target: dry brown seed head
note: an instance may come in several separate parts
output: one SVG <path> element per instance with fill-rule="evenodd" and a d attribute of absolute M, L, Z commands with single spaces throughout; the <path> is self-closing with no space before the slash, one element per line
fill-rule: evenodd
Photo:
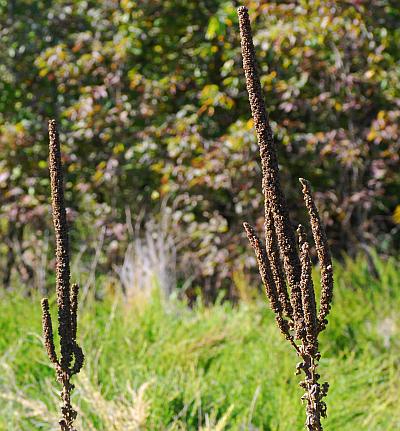
<path fill-rule="evenodd" d="M 274 224 L 272 211 L 266 203 L 265 208 L 265 227 L 266 247 L 268 258 L 269 259 L 273 276 L 278 294 L 279 300 L 282 306 L 285 316 L 293 322 L 293 310 L 290 302 L 290 298 L 287 289 L 285 277 L 280 256 L 279 247 L 277 240 Z"/>
<path fill-rule="evenodd" d="M 321 278 L 321 293 L 320 308 L 318 318 L 319 331 L 325 329 L 327 322 L 326 318 L 328 315 L 331 308 L 331 304 L 333 297 L 333 269 L 332 262 L 325 230 L 320 218 L 319 213 L 313 198 L 310 183 L 301 177 L 299 180 L 303 187 L 302 191 L 304 199 L 309 215 L 314 240 L 316 247 L 318 259 L 320 264 Z"/>
<path fill-rule="evenodd" d="M 61 352 L 61 363 L 63 367 L 68 368 L 72 359 L 71 330 L 70 297 L 70 276 L 69 251 L 68 230 L 64 198 L 63 177 L 60 146 L 58 133 L 55 120 L 49 120 L 49 165 L 51 185 L 52 209 L 53 223 L 55 232 L 56 246 L 56 286 L 59 326 L 58 331 L 60 336 Z"/>
<path fill-rule="evenodd" d="M 297 347 L 294 343 L 293 337 L 290 333 L 290 329 L 288 321 L 283 318 L 283 310 L 278 295 L 272 273 L 267 254 L 265 248 L 258 237 L 253 227 L 247 223 L 243 223 L 243 225 L 250 243 L 254 250 L 257 259 L 259 270 L 271 308 L 274 311 L 277 324 L 280 330 L 291 343 L 293 345 Z"/>
<path fill-rule="evenodd" d="M 76 340 L 77 326 L 77 316 L 78 302 L 79 286 L 77 283 L 73 283 L 71 287 L 71 296 L 70 300 L 71 314 L 71 338 L 74 342 Z"/>
<path fill-rule="evenodd" d="M 306 336 L 305 350 L 307 354 L 314 355 L 318 349 L 317 334 L 317 318 L 315 296 L 312 275 L 312 266 L 309 254 L 309 246 L 304 229 L 300 224 L 298 228 L 298 233 L 300 253 L 300 259 L 302 268 L 301 285 L 302 298 L 304 314 L 304 320 Z"/>
<path fill-rule="evenodd" d="M 278 314 L 282 313 L 282 308 L 280 303 L 278 297 L 274 280 L 272 274 L 266 251 L 260 240 L 257 235 L 254 228 L 248 223 L 243 223 L 243 225 L 250 243 L 254 251 L 256 256 L 260 274 L 265 287 L 267 296 L 269 300 L 273 311 Z"/>
<path fill-rule="evenodd" d="M 306 411 L 307 415 L 306 427 L 310 431 L 322 431 L 320 418 L 326 416 L 326 404 L 321 400 L 326 394 L 325 386 L 321 387 L 318 381 L 321 376 L 316 372 L 320 355 L 318 351 L 318 331 L 323 329 L 326 322 L 325 317 L 329 311 L 333 284 L 331 274 L 332 266 L 328 263 L 329 252 L 321 223 L 309 190 L 302 180 L 304 197 L 310 217 L 317 248 L 320 247 L 319 257 L 323 275 L 321 308 L 318 321 L 308 244 L 303 230 L 299 226 L 300 257 L 298 253 L 293 229 L 291 225 L 284 197 L 280 185 L 276 151 L 268 118 L 261 92 L 261 86 L 258 76 L 249 18 L 246 7 L 240 7 L 238 11 L 243 62 L 249 99 L 260 149 L 263 177 L 263 189 L 265 200 L 266 251 L 251 225 L 244 224 L 249 240 L 256 253 L 260 273 L 266 288 L 268 298 L 275 313 L 278 326 L 291 342 L 302 361 L 295 369 L 305 372 L 305 380 L 299 384 L 306 392 L 302 399 L 307 401 Z M 288 329 L 288 322 L 282 318 L 283 311 L 289 316 L 293 316 L 296 338 L 301 340 L 301 345 L 296 345 Z M 285 273 L 290 289 L 290 308 L 287 303 L 288 294 L 282 269 L 280 265 L 279 254 L 283 259 Z"/>
<path fill-rule="evenodd" d="M 73 386 L 70 381 L 72 375 L 78 373 L 84 363 L 84 356 L 82 350 L 76 342 L 78 297 L 79 286 L 75 284 L 70 288 L 69 248 L 68 237 L 68 230 L 64 200 L 63 181 L 60 147 L 55 121 L 51 120 L 49 124 L 49 161 L 53 217 L 56 243 L 56 286 L 58 313 L 58 331 L 60 336 L 61 354 L 61 360 L 58 361 L 55 351 L 50 312 L 47 299 L 42 300 L 43 328 L 46 349 L 51 361 L 55 364 L 57 379 L 62 384 L 61 398 L 63 403 L 61 408 L 62 418 L 59 422 L 62 431 L 76 431 L 72 424 L 78 413 L 72 408 L 70 399 Z M 71 362 L 74 357 L 74 364 L 71 369 Z"/>
<path fill-rule="evenodd" d="M 241 6 L 238 10 L 242 56 L 248 94 L 259 146 L 263 176 L 263 186 L 265 197 L 265 205 L 269 206 L 273 214 L 275 230 L 284 264 L 285 272 L 291 291 L 291 298 L 294 321 L 300 322 L 302 314 L 302 305 L 300 287 L 301 268 L 293 229 L 290 221 L 285 199 L 281 189 L 278 164 L 275 145 L 262 93 L 261 86 L 257 71 L 257 67 L 250 23 L 247 8 Z"/>
<path fill-rule="evenodd" d="M 45 345 L 46 350 L 49 358 L 52 363 L 58 364 L 58 360 L 56 352 L 54 343 L 52 323 L 48 300 L 47 298 L 43 298 L 41 302 L 42 312 L 42 326 Z"/>

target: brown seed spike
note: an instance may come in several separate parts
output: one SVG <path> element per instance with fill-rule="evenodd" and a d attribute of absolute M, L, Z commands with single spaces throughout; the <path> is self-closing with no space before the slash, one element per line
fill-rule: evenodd
<path fill-rule="evenodd" d="M 84 355 L 82 350 L 76 342 L 77 326 L 77 315 L 78 303 L 79 285 L 75 282 L 71 287 L 71 330 L 73 345 L 73 349 L 74 357 L 75 361 L 71 371 L 71 375 L 78 373 L 82 367 L 84 362 Z"/>
<path fill-rule="evenodd" d="M 49 120 L 49 165 L 51 185 L 52 211 L 56 242 L 56 287 L 58 311 L 59 330 L 61 349 L 61 363 L 63 367 L 69 367 L 72 357 L 72 347 L 70 342 L 71 336 L 70 299 L 70 278 L 69 251 L 68 230 L 64 198 L 62 165 L 59 138 L 55 120 Z"/>
<path fill-rule="evenodd" d="M 300 287 L 301 270 L 299 256 L 298 257 L 294 232 L 290 221 L 285 199 L 281 189 L 278 164 L 275 145 L 265 106 L 258 74 L 250 22 L 247 8 L 241 6 L 238 11 L 241 41 L 241 48 L 247 89 L 253 118 L 259 145 L 263 176 L 263 186 L 265 197 L 265 205 L 269 205 L 273 213 L 275 230 L 284 264 L 286 276 L 290 287 L 294 321 L 300 322 L 302 314 L 302 305 Z M 301 335 L 296 330 L 298 338 Z"/>
<path fill-rule="evenodd" d="M 321 277 L 321 293 L 320 308 L 318 316 L 318 320 L 319 332 L 325 329 L 327 322 L 326 318 L 331 308 L 331 304 L 333 297 L 333 269 L 332 262 L 325 230 L 320 218 L 319 213 L 313 198 L 310 183 L 301 177 L 299 180 L 303 187 L 302 191 L 304 199 L 309 215 L 314 240 L 320 265 Z"/>
<path fill-rule="evenodd" d="M 71 296 L 70 300 L 71 308 L 71 338 L 74 342 L 76 340 L 77 326 L 77 315 L 78 303 L 79 285 L 76 283 L 74 283 L 71 288 Z"/>
<path fill-rule="evenodd" d="M 309 247 L 303 227 L 300 224 L 297 231 L 298 233 L 300 253 L 300 257 L 302 268 L 301 286 L 304 315 L 304 319 L 307 343 L 306 344 L 307 353 L 311 355 L 315 355 L 318 349 L 317 336 L 317 325 L 316 306 L 314 289 L 312 277 L 312 267 L 309 252 Z"/>
<path fill-rule="evenodd" d="M 257 259 L 259 270 L 271 308 L 275 314 L 278 327 L 288 340 L 294 345 L 294 341 L 292 336 L 289 331 L 289 323 L 283 318 L 282 307 L 278 295 L 265 248 L 258 237 L 253 227 L 247 223 L 244 223 L 243 225 L 250 243 L 254 250 Z"/>
<path fill-rule="evenodd" d="M 79 287 L 76 283 L 70 288 L 69 246 L 68 237 L 68 229 L 64 199 L 62 165 L 59 139 L 55 121 L 51 120 L 49 124 L 49 168 L 50 172 L 52 205 L 56 244 L 56 288 L 58 312 L 58 331 L 60 336 L 61 358 L 58 362 L 55 351 L 50 313 L 47 299 L 42 299 L 43 321 L 43 330 L 46 349 L 50 359 L 56 366 L 57 379 L 62 385 L 61 397 L 62 401 L 61 411 L 63 416 L 59 422 L 61 431 L 77 431 L 72 425 L 77 415 L 71 404 L 71 392 L 74 387 L 70 380 L 73 375 L 79 372 L 83 365 L 84 357 L 81 347 L 76 343 L 78 298 Z M 74 366 L 70 366 L 74 358 Z"/>
<path fill-rule="evenodd" d="M 286 285 L 286 281 L 281 262 L 279 248 L 276 236 L 272 212 L 269 207 L 265 204 L 265 227 L 266 247 L 268 258 L 270 262 L 272 272 L 279 298 L 281 304 L 286 317 L 292 321 L 293 319 L 293 311 Z"/>
<path fill-rule="evenodd" d="M 76 343 L 74 345 L 73 351 L 74 349 L 74 354 L 75 362 L 71 370 L 71 375 L 73 375 L 79 373 L 79 372 L 83 366 L 84 362 L 84 355 L 82 350 L 80 346 Z"/>
<path fill-rule="evenodd" d="M 43 333 L 45 344 L 46 350 L 49 358 L 51 362 L 57 365 L 59 364 L 55 349 L 53 333 L 52 323 L 48 300 L 47 298 L 43 298 L 41 302 L 42 312 L 42 323 Z"/>
<path fill-rule="evenodd" d="M 309 246 L 303 229 L 299 225 L 299 251 L 280 184 L 276 151 L 261 91 L 261 85 L 257 74 L 255 55 L 248 12 L 244 6 L 238 9 L 244 72 L 245 71 L 247 89 L 261 155 L 263 181 L 266 247 L 262 244 L 253 228 L 246 223 L 244 225 L 247 235 L 256 254 L 260 273 L 279 328 L 287 337 L 302 360 L 296 367 L 297 373 L 304 373 L 305 379 L 299 384 L 306 391 L 301 400 L 306 400 L 306 427 L 308 431 L 322 431 L 321 418 L 326 416 L 326 405 L 323 399 L 327 395 L 328 383 L 320 384 L 317 369 L 320 356 L 318 349 L 318 334 L 326 325 L 326 316 L 329 312 L 333 288 L 332 267 L 326 237 L 307 183 L 302 179 L 304 197 L 310 216 L 311 224 L 321 266 L 322 282 L 321 308 L 318 319 L 312 275 L 312 268 L 309 252 Z M 289 322 L 283 318 L 284 313 L 294 325 L 296 339 L 300 341 L 297 345 L 290 331 Z M 280 257 L 284 260 L 282 267 Z"/>
<path fill-rule="evenodd" d="M 261 277 L 266 289 L 267 297 L 269 298 L 272 310 L 278 314 L 282 313 L 282 308 L 278 296 L 269 261 L 265 249 L 257 235 L 254 228 L 248 223 L 244 223 L 243 225 L 250 243 L 255 252 L 260 272 Z"/>

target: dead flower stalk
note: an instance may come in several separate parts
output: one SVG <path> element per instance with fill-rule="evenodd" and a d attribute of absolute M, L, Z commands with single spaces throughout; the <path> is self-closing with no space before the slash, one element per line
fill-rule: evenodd
<path fill-rule="evenodd" d="M 319 313 L 317 310 L 312 275 L 312 267 L 309 252 L 309 246 L 304 229 L 300 224 L 297 230 L 298 245 L 296 242 L 296 236 L 291 224 L 285 198 L 281 189 L 276 149 L 262 93 L 260 81 L 258 75 L 250 22 L 247 8 L 241 6 L 238 10 L 243 64 L 251 109 L 259 145 L 262 167 L 265 210 L 265 246 L 258 237 L 253 227 L 246 223 L 244 225 L 249 241 L 255 252 L 262 280 L 279 328 L 295 349 L 302 361 L 297 365 L 297 373 L 305 372 L 305 379 L 299 384 L 306 391 L 301 399 L 306 401 L 306 428 L 310 431 L 322 431 L 321 418 L 326 417 L 326 405 L 323 399 L 327 394 L 329 383 L 320 384 L 317 369 L 320 356 L 318 349 L 318 335 L 327 325 L 326 319 L 331 307 L 333 288 L 333 272 L 330 254 L 325 232 L 312 196 L 309 182 L 300 178 L 304 200 L 309 215 L 312 233 L 316 248 L 321 270 L 321 295 Z"/>
<path fill-rule="evenodd" d="M 62 416 L 59 422 L 62 431 L 76 431 L 72 425 L 77 415 L 71 404 L 71 392 L 75 386 L 70 382 L 72 376 L 78 373 L 83 366 L 84 356 L 82 350 L 76 341 L 77 325 L 78 294 L 79 288 L 77 284 L 70 285 L 69 239 L 64 198 L 62 165 L 59 138 L 55 120 L 49 120 L 49 165 L 51 184 L 52 212 L 56 244 L 56 289 L 58 313 L 58 331 L 60 339 L 60 359 L 57 355 L 54 343 L 51 315 L 49 309 L 49 303 L 47 298 L 42 299 L 42 320 L 44 341 L 49 359 L 55 366 L 58 381 L 62 386 L 61 396 L 62 404 L 61 408 Z"/>

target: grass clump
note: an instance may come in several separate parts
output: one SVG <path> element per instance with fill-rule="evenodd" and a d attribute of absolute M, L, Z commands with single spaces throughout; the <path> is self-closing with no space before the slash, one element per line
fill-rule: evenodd
<path fill-rule="evenodd" d="M 283 343 L 273 321 L 273 312 L 266 307 L 262 297 L 235 307 L 226 303 L 207 308 L 200 303 L 190 310 L 180 301 L 163 302 L 160 295 L 154 294 L 147 302 L 126 304 L 119 296 L 108 296 L 101 302 L 88 299 L 81 307 L 80 332 L 87 359 L 85 368 L 76 377 L 77 386 L 71 398 L 78 413 L 76 427 L 89 430 L 109 430 L 111 421 L 115 422 L 114 429 L 143 430 L 271 430 L 301 429 L 303 425 L 303 407 L 295 401 L 298 397 L 289 344 Z M 320 364 L 321 373 L 331 382 L 329 415 L 325 422 L 326 429 L 385 431 L 399 428 L 400 423 L 398 383 L 400 348 L 400 320 L 397 311 L 400 307 L 400 272 L 395 260 L 385 262 L 377 259 L 375 263 L 380 280 L 373 277 L 365 260 L 348 261 L 346 267 L 336 264 L 336 287 L 334 309 L 328 327 L 321 335 L 322 358 Z M 24 431 L 57 429 L 58 396 L 52 369 L 43 350 L 36 297 L 29 299 L 17 294 L 3 294 L 0 304 L 0 403 L 1 407 L 0 430 L 16 429 Z"/>

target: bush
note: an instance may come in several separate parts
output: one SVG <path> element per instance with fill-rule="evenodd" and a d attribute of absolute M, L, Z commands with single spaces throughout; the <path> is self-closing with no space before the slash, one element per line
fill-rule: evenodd
<path fill-rule="evenodd" d="M 67 171 L 66 189 L 70 221 L 74 221 L 73 246 L 80 249 L 84 235 L 88 255 L 97 245 L 99 227 L 105 227 L 104 250 L 100 263 L 106 271 L 121 260 L 127 243 L 126 207 L 136 216 L 141 212 L 157 215 L 162 199 L 172 201 L 179 230 L 187 235 L 179 261 L 192 263 L 180 266 L 182 280 L 188 272 L 212 299 L 224 286 L 228 291 L 235 268 L 250 264 L 240 223 L 244 216 L 254 221 L 262 206 L 258 192 L 261 177 L 256 158 L 257 146 L 248 108 L 240 62 L 237 22 L 233 3 L 220 0 L 162 0 L 145 1 L 97 2 L 56 0 L 49 5 L 46 1 L 0 2 L 1 25 L 4 30 L 0 43 L 0 91 L 0 147 L 3 157 L 0 163 L 1 225 L 4 282 L 8 285 L 12 266 L 25 282 L 34 278 L 38 252 L 49 228 L 46 135 L 46 118 L 56 116 L 61 122 Z M 297 178 L 304 175 L 315 185 L 319 207 L 336 255 L 344 251 L 354 254 L 360 245 L 375 244 L 381 251 L 390 252 L 399 242 L 399 219 L 393 216 L 399 204 L 397 191 L 400 187 L 399 160 L 399 33 L 397 27 L 399 12 L 395 3 L 388 0 L 368 2 L 248 2 L 255 25 L 255 42 L 261 68 L 261 78 L 279 147 L 285 189 L 295 222 L 303 221 L 304 213 L 299 209 Z"/>

